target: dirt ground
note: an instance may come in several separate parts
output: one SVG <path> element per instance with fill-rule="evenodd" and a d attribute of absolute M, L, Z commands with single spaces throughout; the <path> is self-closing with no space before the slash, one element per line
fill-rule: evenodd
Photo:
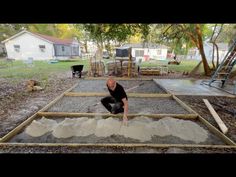
<path fill-rule="evenodd" d="M 27 92 L 26 89 L 26 84 L 27 80 L 23 80 L 17 81 L 10 78 L 4 79 L 0 78 L 0 122 L 1 120 L 0 127 L 0 136 L 1 138 L 25 120 L 31 115 L 32 115 L 41 109 L 58 96 L 78 82 L 78 79 L 71 79 L 66 73 L 65 75 L 61 74 L 62 75 L 54 75 L 49 78 L 47 85 L 43 91 Z"/>
<path fill-rule="evenodd" d="M 193 148 L 187 147 L 183 148 L 175 147 L 164 148 L 158 147 L 159 148 L 147 147 L 90 147 L 92 146 L 79 147 L 60 146 L 54 147 L 56 146 L 46 146 L 48 147 L 42 146 L 23 146 L 25 147 L 14 145 L 0 145 L 1 154 L 2 153 L 27 153 L 25 154 L 34 153 L 38 153 L 42 154 L 47 153 L 64 153 L 116 153 L 123 153 L 121 154 L 130 153 L 163 153 L 161 154 L 170 153 L 172 154 L 179 153 L 177 154 L 186 153 L 190 154 L 195 153 L 193 154 L 211 153 L 215 154 L 216 153 L 228 153 L 233 154 L 231 153 L 236 153 L 236 149 L 231 149 L 225 148 L 221 149 L 215 148 Z"/>
<path fill-rule="evenodd" d="M 30 93 L 26 92 L 25 87 L 26 80 L 22 80 L 19 85 L 19 80 L 17 81 L 10 78 L 5 79 L 1 78 L 0 79 L 0 137 L 2 137 L 8 133 L 18 125 L 28 118 L 31 115 L 35 113 L 45 106 L 66 90 L 73 86 L 79 80 L 78 78 L 72 79 L 66 74 L 60 74 L 62 75 L 51 76 L 48 80 L 47 86 L 43 91 L 31 92 Z M 24 153 L 45 153 L 49 152 L 58 153 L 94 153 L 98 152 L 125 153 L 133 152 L 158 153 L 235 153 L 236 149 L 218 149 L 196 148 L 149 148 L 145 147 L 141 148 L 124 148 L 122 147 L 118 148 L 78 147 L 69 147 L 65 146 L 57 147 L 32 147 L 28 146 L 24 147 L 20 147 L 13 145 L 0 145 L 0 153 L 10 152 L 11 153 L 17 152 Z M 181 99 L 213 125 L 217 127 L 215 122 L 202 100 L 203 98 L 207 98 L 211 103 L 217 100 L 222 100 L 227 107 L 236 109 L 236 99 L 223 97 L 213 97 L 191 96 L 177 96 Z M 214 107 L 219 115 L 226 124 L 229 129 L 227 136 L 236 142 L 236 118 L 228 113 L 222 111 L 218 108 L 214 106 Z M 152 76 L 148 78 L 173 78 L 171 79 L 183 78 L 182 74 L 177 75 L 161 76 Z M 187 79 L 187 76 L 183 77 Z"/>
<path fill-rule="evenodd" d="M 225 135 L 227 136 L 235 142 L 236 142 L 236 113 L 235 111 L 235 115 L 233 115 L 229 113 L 224 111 L 224 109 L 221 109 L 217 106 L 213 104 L 216 103 L 223 105 L 229 110 L 234 111 L 232 110 L 236 110 L 236 98 L 232 98 L 220 96 L 176 96 L 178 97 L 183 101 L 186 103 L 200 115 L 204 118 L 214 126 L 218 128 L 220 130 L 216 122 L 210 113 L 208 109 L 204 103 L 202 99 L 208 99 L 208 100 L 212 105 L 215 110 L 218 114 L 222 120 L 228 128 L 229 129 L 227 134 Z"/>

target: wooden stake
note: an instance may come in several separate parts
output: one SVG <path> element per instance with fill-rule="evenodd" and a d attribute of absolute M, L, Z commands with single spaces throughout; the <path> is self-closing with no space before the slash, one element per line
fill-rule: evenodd
<path fill-rule="evenodd" d="M 214 109 L 207 99 L 203 99 L 204 102 L 207 107 L 215 120 L 223 133 L 226 134 L 228 131 L 228 129 L 224 123 L 219 116 L 215 111 Z"/>

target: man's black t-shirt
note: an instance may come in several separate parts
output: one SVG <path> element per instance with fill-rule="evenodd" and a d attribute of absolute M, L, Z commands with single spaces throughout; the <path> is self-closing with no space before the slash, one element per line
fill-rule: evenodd
<path fill-rule="evenodd" d="M 110 95 L 116 99 L 116 101 L 121 102 L 122 102 L 122 99 L 125 98 L 128 100 L 128 98 L 124 90 L 124 89 L 120 84 L 116 83 L 116 87 L 114 91 L 111 90 L 107 87 L 110 93 Z"/>

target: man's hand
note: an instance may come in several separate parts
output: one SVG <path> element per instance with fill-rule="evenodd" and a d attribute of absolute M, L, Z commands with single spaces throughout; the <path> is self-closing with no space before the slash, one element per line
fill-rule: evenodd
<path fill-rule="evenodd" d="M 123 118 L 123 125 L 128 126 L 128 119 L 126 115 L 124 115 Z"/>

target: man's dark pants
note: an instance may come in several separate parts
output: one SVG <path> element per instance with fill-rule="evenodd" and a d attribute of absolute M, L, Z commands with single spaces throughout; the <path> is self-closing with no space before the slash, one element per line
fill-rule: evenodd
<path fill-rule="evenodd" d="M 110 96 L 108 96 L 106 97 L 101 99 L 101 102 L 107 110 L 113 114 L 116 114 L 124 112 L 124 108 L 123 107 L 124 105 L 122 101 L 121 102 L 117 101 L 114 97 Z M 110 104 L 114 104 L 113 106 Z"/>

